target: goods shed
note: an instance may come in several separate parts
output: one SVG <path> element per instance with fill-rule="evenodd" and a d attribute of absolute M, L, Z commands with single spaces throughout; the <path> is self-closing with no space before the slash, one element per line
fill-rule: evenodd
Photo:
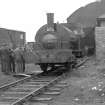
<path fill-rule="evenodd" d="M 14 48 L 18 47 L 19 46 L 24 46 L 24 45 L 26 41 L 26 33 L 22 31 L 12 30 L 10 29 L 0 28 L 0 46 L 4 45 L 2 44 L 4 43 L 8 44 L 8 45 L 13 47 Z"/>

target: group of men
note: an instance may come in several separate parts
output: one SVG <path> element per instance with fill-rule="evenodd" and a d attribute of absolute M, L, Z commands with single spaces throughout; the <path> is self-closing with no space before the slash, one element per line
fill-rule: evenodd
<path fill-rule="evenodd" d="M 24 52 L 24 48 L 20 47 L 19 47 L 15 49 L 14 50 L 10 48 L 6 45 L 4 47 L 3 45 L 0 49 L 0 54 L 1 68 L 2 72 L 6 73 L 4 74 L 17 73 L 21 73 L 25 72 L 25 61 Z"/>

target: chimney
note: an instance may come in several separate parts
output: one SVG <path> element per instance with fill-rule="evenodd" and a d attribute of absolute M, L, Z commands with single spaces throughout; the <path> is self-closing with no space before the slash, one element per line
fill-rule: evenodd
<path fill-rule="evenodd" d="M 48 27 L 52 28 L 53 30 L 54 28 L 54 13 L 47 13 L 47 21 Z"/>

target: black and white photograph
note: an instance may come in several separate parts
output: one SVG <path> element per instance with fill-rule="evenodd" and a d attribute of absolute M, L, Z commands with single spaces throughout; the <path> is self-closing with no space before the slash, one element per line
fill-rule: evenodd
<path fill-rule="evenodd" d="M 105 0 L 36 0 L 0 0 L 0 105 L 105 105 Z"/>

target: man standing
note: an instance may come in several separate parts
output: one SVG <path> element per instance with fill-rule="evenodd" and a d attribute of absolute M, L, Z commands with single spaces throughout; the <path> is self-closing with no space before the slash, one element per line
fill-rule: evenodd
<path fill-rule="evenodd" d="M 25 51 L 26 53 L 25 47 L 20 47 L 21 56 L 22 64 L 22 68 L 21 72 L 25 72 Z"/>
<path fill-rule="evenodd" d="M 22 71 L 25 72 L 25 55 L 23 51 L 22 58 Z"/>
<path fill-rule="evenodd" d="M 1 66 L 2 72 L 7 73 L 5 74 L 10 73 L 11 70 L 10 65 L 10 59 L 9 55 L 10 55 L 9 49 L 6 43 L 5 46 L 4 44 L 0 51 L 1 57 Z"/>
<path fill-rule="evenodd" d="M 22 71 L 22 58 L 21 49 L 20 48 L 16 48 L 14 51 L 14 54 L 16 66 L 15 65 L 16 69 L 15 67 L 17 73 L 21 73 Z"/>
<path fill-rule="evenodd" d="M 10 55 L 10 66 L 11 72 L 15 73 L 15 60 L 14 51 L 11 49 L 9 49 Z"/>

